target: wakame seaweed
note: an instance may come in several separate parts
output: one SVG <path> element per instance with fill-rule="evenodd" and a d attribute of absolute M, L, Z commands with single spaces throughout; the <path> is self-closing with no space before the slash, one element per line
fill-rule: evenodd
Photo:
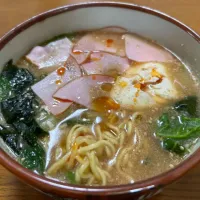
<path fill-rule="evenodd" d="M 185 143 L 191 139 L 200 137 L 200 118 L 197 118 L 197 98 L 192 96 L 193 97 L 188 97 L 178 102 L 172 107 L 172 111 L 167 113 L 163 113 L 157 121 L 157 128 L 156 135 L 160 137 L 162 141 L 162 146 L 167 150 L 173 151 L 174 152 L 178 154 L 183 154 L 187 152 L 188 151 L 186 147 L 185 148 Z"/>
<path fill-rule="evenodd" d="M 4 117 L 7 123 L 12 123 L 15 121 L 24 121 L 28 122 L 32 120 L 33 120 L 34 114 L 33 108 L 32 104 L 34 100 L 34 95 L 31 89 L 30 88 L 25 91 L 13 97 L 2 102 L 1 103 L 1 110 Z"/>
<path fill-rule="evenodd" d="M 20 151 L 22 147 L 21 142 L 20 144 L 21 138 L 21 137 L 17 132 L 15 129 L 11 129 L 7 127 L 0 125 L 0 135 L 1 137 L 4 141 L 15 153 L 15 154 L 19 155 Z"/>
<path fill-rule="evenodd" d="M 2 72 L 1 76 L 2 76 L 8 80 L 10 84 L 10 89 L 17 94 L 17 93 L 22 91 L 33 84 L 34 82 L 34 78 L 30 72 L 26 69 L 16 67 L 18 66 L 13 65 L 12 60 L 10 60 L 5 66 Z"/>
<path fill-rule="evenodd" d="M 25 167 L 32 170 L 38 170 L 36 171 L 40 174 L 42 174 L 45 168 L 45 152 L 41 145 L 37 143 L 33 146 L 27 146 L 21 150 L 20 155 L 20 161 L 24 167 Z"/>
<path fill-rule="evenodd" d="M 44 170 L 45 156 L 45 152 L 43 148 L 38 140 L 38 136 L 44 134 L 44 131 L 39 127 L 37 123 L 34 119 L 35 115 L 35 111 L 33 107 L 34 102 L 36 97 L 32 90 L 30 86 L 34 83 L 34 78 L 30 72 L 25 69 L 19 68 L 13 64 L 11 59 L 5 66 L 1 75 L 0 76 L 3 80 L 3 82 L 0 82 L 0 93 L 2 93 L 1 104 L 1 110 L 8 127 L 0 126 L 0 135 L 6 144 L 19 156 L 19 160 L 23 166 L 32 170 L 38 171 L 38 173 L 42 173 Z"/>

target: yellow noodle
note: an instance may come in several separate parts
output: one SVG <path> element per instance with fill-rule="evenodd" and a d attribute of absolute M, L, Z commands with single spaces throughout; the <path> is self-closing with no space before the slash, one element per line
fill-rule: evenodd
<path fill-rule="evenodd" d="M 89 180 L 88 179 L 87 185 L 92 185 L 92 183 L 93 183 L 95 179 L 93 175 Z"/>
<path fill-rule="evenodd" d="M 114 131 L 115 134 L 119 135 L 120 131 L 119 128 L 109 123 L 106 123 L 106 124 L 108 127 L 109 128 Z"/>
<path fill-rule="evenodd" d="M 102 139 L 102 135 L 101 128 L 99 124 L 98 123 L 95 127 L 95 131 L 97 139 L 100 140 Z"/>
<path fill-rule="evenodd" d="M 133 178 L 128 174 L 123 171 L 121 167 L 121 164 L 123 164 L 122 159 L 126 153 L 131 149 L 129 148 L 124 148 L 124 150 L 123 148 L 121 152 L 118 156 L 117 159 L 116 166 L 118 173 L 119 173 L 126 178 L 128 178 L 126 179 L 130 182 L 133 182 Z"/>
<path fill-rule="evenodd" d="M 52 165 L 47 171 L 48 174 L 54 174 L 61 168 L 62 168 L 67 161 L 70 156 L 71 152 L 69 152 L 59 160 Z"/>
<path fill-rule="evenodd" d="M 87 154 L 89 159 L 90 167 L 92 172 L 97 180 L 100 180 L 101 177 L 100 176 L 99 171 L 98 173 L 96 162 L 95 164 L 96 160 L 94 158 L 94 152 L 93 151 Z"/>
<path fill-rule="evenodd" d="M 79 125 L 75 125 L 70 131 L 67 137 L 66 148 L 68 151 L 69 151 L 72 145 L 73 144 L 74 144 L 76 137 L 78 137 L 80 134 L 85 133 L 91 132 L 88 127 L 84 126 L 77 124 Z"/>
<path fill-rule="evenodd" d="M 76 159 L 80 164 L 84 164 L 84 161 L 82 157 L 78 155 L 77 154 Z"/>
<path fill-rule="evenodd" d="M 132 146 L 125 148 L 123 146 L 126 141 L 127 137 L 134 133 L 135 135 L 136 141 L 135 145 L 137 146 L 140 141 L 140 136 L 139 132 L 135 126 L 135 121 L 140 113 L 134 113 L 131 118 L 126 120 L 117 126 L 106 122 L 106 126 L 110 129 L 106 131 L 102 131 L 99 124 L 95 125 L 94 130 L 94 135 L 88 126 L 78 124 L 73 126 L 66 135 L 66 150 L 66 154 L 52 165 L 47 171 L 48 174 L 54 174 L 65 166 L 69 170 L 73 170 L 75 173 L 75 179 L 77 183 L 85 183 L 89 185 L 106 185 L 108 181 L 107 180 L 110 176 L 109 171 L 104 170 L 99 159 L 104 158 L 108 159 L 113 157 L 116 153 L 115 164 L 111 166 L 111 168 L 115 167 L 120 174 L 125 177 L 131 182 L 134 182 L 131 176 L 123 171 L 122 167 L 126 165 L 126 166 L 131 165 L 128 152 L 136 147 Z M 121 149 L 118 154 L 116 154 L 120 147 Z"/>
<path fill-rule="evenodd" d="M 112 149 L 113 155 L 115 151 L 115 147 L 109 142 L 105 140 L 100 140 L 102 141 L 97 141 L 96 143 L 83 147 L 82 146 L 79 150 L 78 148 L 78 153 L 81 154 L 85 154 L 89 151 L 99 148 L 101 146 L 105 145 L 109 147 L 110 147 L 111 151 Z"/>
<path fill-rule="evenodd" d="M 120 132 L 119 139 L 119 145 L 122 146 L 123 145 L 125 140 L 125 136 L 126 134 L 124 130 Z"/>
<path fill-rule="evenodd" d="M 80 183 L 81 181 L 82 176 L 84 172 L 88 167 L 89 165 L 89 161 L 87 160 L 81 165 L 80 166 L 75 172 L 75 178 L 76 182 Z"/>

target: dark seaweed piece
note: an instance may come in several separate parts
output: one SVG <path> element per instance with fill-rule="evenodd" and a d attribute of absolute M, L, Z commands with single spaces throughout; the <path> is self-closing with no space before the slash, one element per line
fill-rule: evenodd
<path fill-rule="evenodd" d="M 45 133 L 38 125 L 34 119 L 35 113 L 33 106 L 35 96 L 33 92 L 30 87 L 33 83 L 34 79 L 32 75 L 29 71 L 25 69 L 21 69 L 12 64 L 12 60 L 10 60 L 3 69 L 2 76 L 3 77 L 2 82 L 0 79 L 0 93 L 3 101 L 1 103 L 1 110 L 4 117 L 6 121 L 9 125 L 9 127 L 0 126 L 0 135 L 6 144 L 20 157 L 20 161 L 24 167 L 34 170 L 40 173 L 43 173 L 45 165 L 45 152 L 41 145 L 38 141 L 38 137 Z M 12 92 L 13 96 L 7 95 L 8 90 Z"/>
<path fill-rule="evenodd" d="M 23 139 L 24 140 L 30 145 L 33 146 L 37 143 L 37 138 L 35 134 L 34 134 L 36 129 L 35 125 L 30 123 L 30 125 L 28 125 L 24 123 L 19 121 L 20 122 L 14 122 L 13 125 L 18 132 L 19 132 Z"/>
<path fill-rule="evenodd" d="M 36 170 L 40 173 L 43 173 L 44 169 L 45 157 L 45 152 L 41 145 L 40 145 L 36 136 L 33 131 L 39 130 L 36 124 L 34 128 L 27 125 L 21 122 L 15 122 L 12 128 L 10 128 L 4 127 L 0 125 L 0 135 L 4 141 L 16 154 L 20 156 L 20 161 L 24 167 L 28 168 L 29 169 Z"/>
<path fill-rule="evenodd" d="M 185 98 L 186 99 L 181 100 L 174 105 L 175 110 L 179 111 L 177 112 L 182 112 L 186 114 L 187 115 L 194 116 L 192 117 L 197 117 L 197 97 L 195 96 L 189 96 Z"/>
<path fill-rule="evenodd" d="M 24 121 L 28 122 L 32 120 L 34 116 L 33 106 L 32 104 L 35 96 L 31 89 L 30 88 L 28 89 L 22 93 L 12 98 L 6 100 L 1 103 L 1 105 L 2 113 L 5 119 L 9 124 L 14 122 L 15 121 Z"/>
<path fill-rule="evenodd" d="M 22 91 L 33 84 L 34 80 L 34 78 L 30 72 L 26 69 L 16 67 L 18 66 L 13 65 L 12 60 L 10 60 L 5 66 L 2 72 L 2 76 L 8 80 L 10 84 L 10 90 L 14 91 L 17 95 L 17 93 Z"/>
<path fill-rule="evenodd" d="M 10 84 L 13 91 L 16 93 L 25 89 L 30 86 L 34 83 L 34 79 L 32 75 L 28 70 L 24 69 L 18 69 L 14 77 L 10 80 Z"/>
<path fill-rule="evenodd" d="M 9 80 L 11 80 L 15 75 L 18 69 L 14 64 L 13 66 L 13 61 L 11 60 L 9 60 L 5 65 L 1 74 Z"/>
<path fill-rule="evenodd" d="M 6 144 L 17 154 L 19 154 L 21 149 L 19 141 L 20 141 L 20 136 L 16 130 L 13 130 L 8 128 L 1 125 L 0 126 L 0 135 Z"/>
<path fill-rule="evenodd" d="M 29 169 L 33 170 L 37 170 L 38 173 L 41 174 L 44 172 L 45 166 L 45 152 L 41 145 L 38 143 L 37 143 L 33 146 L 28 146 L 22 149 L 20 155 L 20 161 L 23 166 Z"/>
<path fill-rule="evenodd" d="M 47 134 L 47 132 L 44 132 L 34 120 L 33 120 L 28 123 L 23 122 L 19 121 L 13 123 L 13 125 L 17 131 L 21 134 L 24 140 L 29 144 L 33 146 L 34 146 L 35 143 L 37 143 L 37 137 L 39 136 L 43 136 Z"/>

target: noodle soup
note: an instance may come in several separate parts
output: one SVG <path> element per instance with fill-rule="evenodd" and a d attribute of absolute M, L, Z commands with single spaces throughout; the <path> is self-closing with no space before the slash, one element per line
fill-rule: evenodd
<path fill-rule="evenodd" d="M 200 128 L 198 83 L 190 73 L 185 65 L 170 52 L 149 39 L 143 38 L 118 27 L 107 27 L 96 31 L 65 34 L 56 37 L 34 47 L 30 51 L 14 64 L 10 61 L 5 65 L 0 78 L 1 124 L 0 135 L 16 156 L 19 162 L 25 167 L 49 178 L 72 184 L 95 185 L 115 185 L 132 183 L 152 177 L 164 172 L 179 164 L 190 152 L 192 148 L 198 141 Z"/>

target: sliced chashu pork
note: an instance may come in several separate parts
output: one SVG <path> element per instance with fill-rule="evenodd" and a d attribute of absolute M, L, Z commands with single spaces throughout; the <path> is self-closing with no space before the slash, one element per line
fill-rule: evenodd
<path fill-rule="evenodd" d="M 53 98 L 53 94 L 60 88 L 64 86 L 65 84 L 74 79 L 81 76 L 81 72 L 79 67 L 75 59 L 70 56 L 66 63 L 65 63 L 64 67 L 60 68 L 59 68 L 40 81 L 36 83 L 36 84 L 32 86 L 32 89 L 40 98 L 45 103 L 52 114 L 57 115 L 65 111 L 72 103 L 73 102 L 64 102 Z M 61 73 L 62 71 L 62 75 L 60 75 Z"/>
<path fill-rule="evenodd" d="M 120 36 L 119 33 L 123 33 L 127 32 L 127 30 L 123 28 L 114 26 L 110 26 L 112 27 L 107 27 L 100 29 L 96 31 L 97 36 L 98 38 L 98 34 L 100 31 L 100 39 L 103 38 L 103 46 L 102 43 L 94 45 L 92 44 L 86 44 L 88 40 L 90 42 L 95 41 L 99 42 L 101 40 L 94 40 L 94 38 L 89 36 L 93 35 L 90 32 L 90 34 L 83 37 L 82 40 L 78 41 L 78 42 L 73 49 L 71 54 L 76 60 L 78 64 L 82 64 L 83 63 L 87 60 L 89 56 L 92 51 L 107 51 L 112 53 L 116 53 L 116 51 L 118 51 L 115 46 L 117 46 L 116 45 L 113 39 L 108 39 L 108 37 L 111 33 L 114 34 L 114 38 L 121 39 L 118 41 L 121 41 L 123 39 L 121 38 L 122 34 Z M 124 50 L 120 50 L 120 55 L 124 56 L 125 55 Z M 107 34 L 107 39 L 101 34 Z M 105 46 L 104 44 L 106 44 L 106 48 Z M 86 46 L 85 47 L 85 48 L 82 47 Z M 114 48 L 112 47 L 113 45 L 114 47 Z"/>
<path fill-rule="evenodd" d="M 26 55 L 26 59 L 38 67 L 38 69 L 44 69 L 48 72 L 51 72 L 58 68 L 58 67 L 63 65 L 66 62 L 70 55 L 73 44 L 72 43 L 68 38 L 64 38 L 50 43 L 45 46 L 38 46 L 34 47 L 28 55 Z"/>
<path fill-rule="evenodd" d="M 100 96 L 104 96 L 108 95 L 108 93 L 101 89 L 102 84 L 108 83 L 112 83 L 114 82 L 114 78 L 104 75 L 87 75 L 89 76 L 84 76 L 76 79 L 67 84 L 63 87 L 58 90 L 54 95 L 55 98 L 58 98 L 64 100 L 69 100 L 89 108 L 91 108 L 93 100 Z"/>
<path fill-rule="evenodd" d="M 83 63 L 89 58 L 90 54 L 90 52 L 76 51 L 72 50 L 71 54 L 76 60 L 78 64 L 82 64 Z"/>
<path fill-rule="evenodd" d="M 73 51 L 87 52 L 102 51 L 118 55 L 123 56 L 125 56 L 125 51 L 124 40 L 122 37 L 123 33 L 111 32 L 106 32 L 102 31 L 103 29 L 101 30 L 88 33 L 81 38 L 75 45 L 73 49 Z"/>
<path fill-rule="evenodd" d="M 132 109 L 142 109 L 151 106 L 155 105 L 156 103 L 165 102 L 165 100 L 179 99 L 179 94 L 176 89 L 171 78 L 169 73 L 166 68 L 164 64 L 149 62 L 151 63 L 140 64 L 140 65 L 129 68 L 123 76 L 119 76 L 111 92 L 111 97 L 121 105 L 121 107 Z"/>
<path fill-rule="evenodd" d="M 125 46 L 126 56 L 130 59 L 139 62 L 149 62 L 153 61 L 162 62 L 166 62 L 173 61 L 174 59 L 172 55 L 165 49 L 147 41 L 147 40 L 141 38 L 135 35 L 127 34 L 126 34 L 123 36 L 125 40 Z"/>
<path fill-rule="evenodd" d="M 85 70 L 87 74 L 103 74 L 112 75 L 112 73 L 122 74 L 124 72 L 129 68 L 130 64 L 129 65 L 129 60 L 126 58 L 118 56 L 103 52 L 99 52 L 95 53 L 92 53 L 90 56 L 90 60 L 91 62 L 86 63 L 82 65 L 83 69 Z"/>

